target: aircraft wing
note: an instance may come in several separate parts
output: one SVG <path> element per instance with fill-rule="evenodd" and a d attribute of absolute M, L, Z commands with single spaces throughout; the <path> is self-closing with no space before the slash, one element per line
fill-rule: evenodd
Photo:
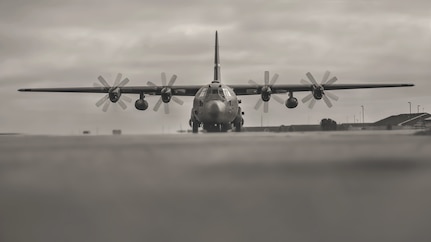
<path fill-rule="evenodd" d="M 378 88 L 401 87 L 407 87 L 414 86 L 414 84 L 333 84 L 327 85 L 323 84 L 322 87 L 326 90 L 331 90 L 354 89 L 359 89 Z M 299 92 L 312 91 L 313 86 L 312 84 L 308 85 L 302 84 L 276 84 L 270 86 L 273 93 L 278 93 Z M 227 85 L 232 88 L 237 95 L 253 95 L 260 94 L 262 89 L 266 85 Z"/>
<path fill-rule="evenodd" d="M 85 93 L 108 93 L 111 87 L 68 87 L 66 88 L 25 88 L 17 90 L 23 92 L 62 92 Z M 121 87 L 118 87 L 122 93 L 135 94 L 140 94 L 142 93 L 150 95 L 160 95 L 162 90 L 165 86 L 125 86 Z M 171 86 L 172 94 L 178 96 L 194 96 L 198 90 L 203 86 L 200 85 L 186 85 L 182 86 Z"/>
<path fill-rule="evenodd" d="M 20 92 L 64 92 L 87 93 L 108 93 L 110 89 L 109 87 L 68 87 L 66 88 L 27 88 L 19 89 Z M 414 86 L 414 84 L 332 84 L 330 85 L 322 85 L 325 90 L 357 89 L 379 88 L 400 87 L 405 87 Z M 138 94 L 142 93 L 150 95 L 160 95 L 164 86 L 125 86 L 120 88 L 121 93 Z M 314 85 L 295 84 L 276 84 L 271 86 L 272 93 L 302 92 L 311 91 L 313 86 Z M 258 85 L 254 86 L 241 84 L 243 85 L 227 85 L 232 88 L 237 95 L 253 95 L 260 94 L 264 85 Z M 171 86 L 172 94 L 178 96 L 195 96 L 196 93 L 203 85 L 184 85 L 182 86 Z"/>

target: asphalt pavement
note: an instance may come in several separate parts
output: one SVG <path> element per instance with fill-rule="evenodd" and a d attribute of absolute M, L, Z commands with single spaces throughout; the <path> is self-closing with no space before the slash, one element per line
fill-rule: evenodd
<path fill-rule="evenodd" d="M 347 132 L 191 134 L 95 136 L 30 136 L 20 135 L 0 136 L 0 241 L 172 241 L 400 241 L 431 241 L 431 136 L 413 136 L 410 131 L 352 131 Z"/>

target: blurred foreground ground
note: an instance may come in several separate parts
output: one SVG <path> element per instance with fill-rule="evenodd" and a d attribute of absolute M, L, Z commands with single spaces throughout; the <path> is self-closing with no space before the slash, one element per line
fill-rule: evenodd
<path fill-rule="evenodd" d="M 431 241 L 431 136 L 412 136 L 408 131 L 381 131 L 377 133 L 356 131 L 352 132 L 306 133 L 263 133 L 191 134 L 132 136 L 0 136 L 0 241 L 243 241 Z"/>

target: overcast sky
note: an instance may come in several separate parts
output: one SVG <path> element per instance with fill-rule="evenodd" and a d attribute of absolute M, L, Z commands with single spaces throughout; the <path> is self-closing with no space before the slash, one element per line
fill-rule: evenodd
<path fill-rule="evenodd" d="M 181 128 L 187 128 L 193 97 L 183 97 L 184 106 L 171 103 L 171 114 L 165 115 L 162 108 L 157 113 L 151 110 L 159 97 L 147 97 L 150 108 L 143 112 L 135 109 L 132 102 L 125 111 L 113 104 L 107 114 L 94 105 L 103 95 L 94 94 L 18 93 L 17 88 L 34 87 L 59 87 L 92 86 L 100 74 L 112 83 L 116 73 L 121 72 L 131 80 L 129 85 L 146 85 L 147 80 L 160 83 L 160 72 L 178 75 L 177 84 L 207 84 L 213 79 L 213 62 L 214 32 L 219 30 L 222 81 L 227 84 L 246 84 L 250 78 L 261 83 L 265 70 L 281 75 L 277 83 L 298 84 L 309 70 L 319 80 L 327 69 L 339 78 L 338 83 L 414 83 L 417 87 L 410 88 L 334 91 L 341 99 L 330 109 L 320 100 L 312 110 L 302 103 L 293 111 L 275 102 L 270 102 L 270 114 L 265 114 L 253 108 L 259 96 L 242 97 L 246 126 L 264 125 L 297 124 L 304 123 L 317 124 L 323 118 L 332 118 L 339 123 L 359 121 L 362 104 L 365 108 L 365 122 L 373 122 L 393 114 L 409 113 L 409 100 L 415 113 L 418 109 L 431 113 L 431 1 L 377 0 L 357 1 L 343 0 L 289 1 L 213 0 L 209 1 L 81 0 L 68 1 L 52 0 L 2 0 L 0 4 L 0 72 L 1 132 L 77 134 L 85 130 L 101 133 L 110 133 L 112 129 L 121 128 L 124 133 L 173 132 Z M 299 100 L 309 93 L 294 93 Z"/>

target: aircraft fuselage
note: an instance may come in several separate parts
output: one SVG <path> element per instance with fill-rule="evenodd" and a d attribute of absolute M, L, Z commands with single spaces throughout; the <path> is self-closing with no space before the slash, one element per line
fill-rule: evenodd
<path fill-rule="evenodd" d="M 239 105 L 239 101 L 233 90 L 229 87 L 221 83 L 215 81 L 203 87 L 196 93 L 193 103 L 191 118 L 191 122 L 196 123 L 203 126 L 204 129 L 210 132 L 213 131 L 226 131 L 232 127 L 232 124 L 237 125 L 239 121 L 242 122 L 242 114 Z"/>

